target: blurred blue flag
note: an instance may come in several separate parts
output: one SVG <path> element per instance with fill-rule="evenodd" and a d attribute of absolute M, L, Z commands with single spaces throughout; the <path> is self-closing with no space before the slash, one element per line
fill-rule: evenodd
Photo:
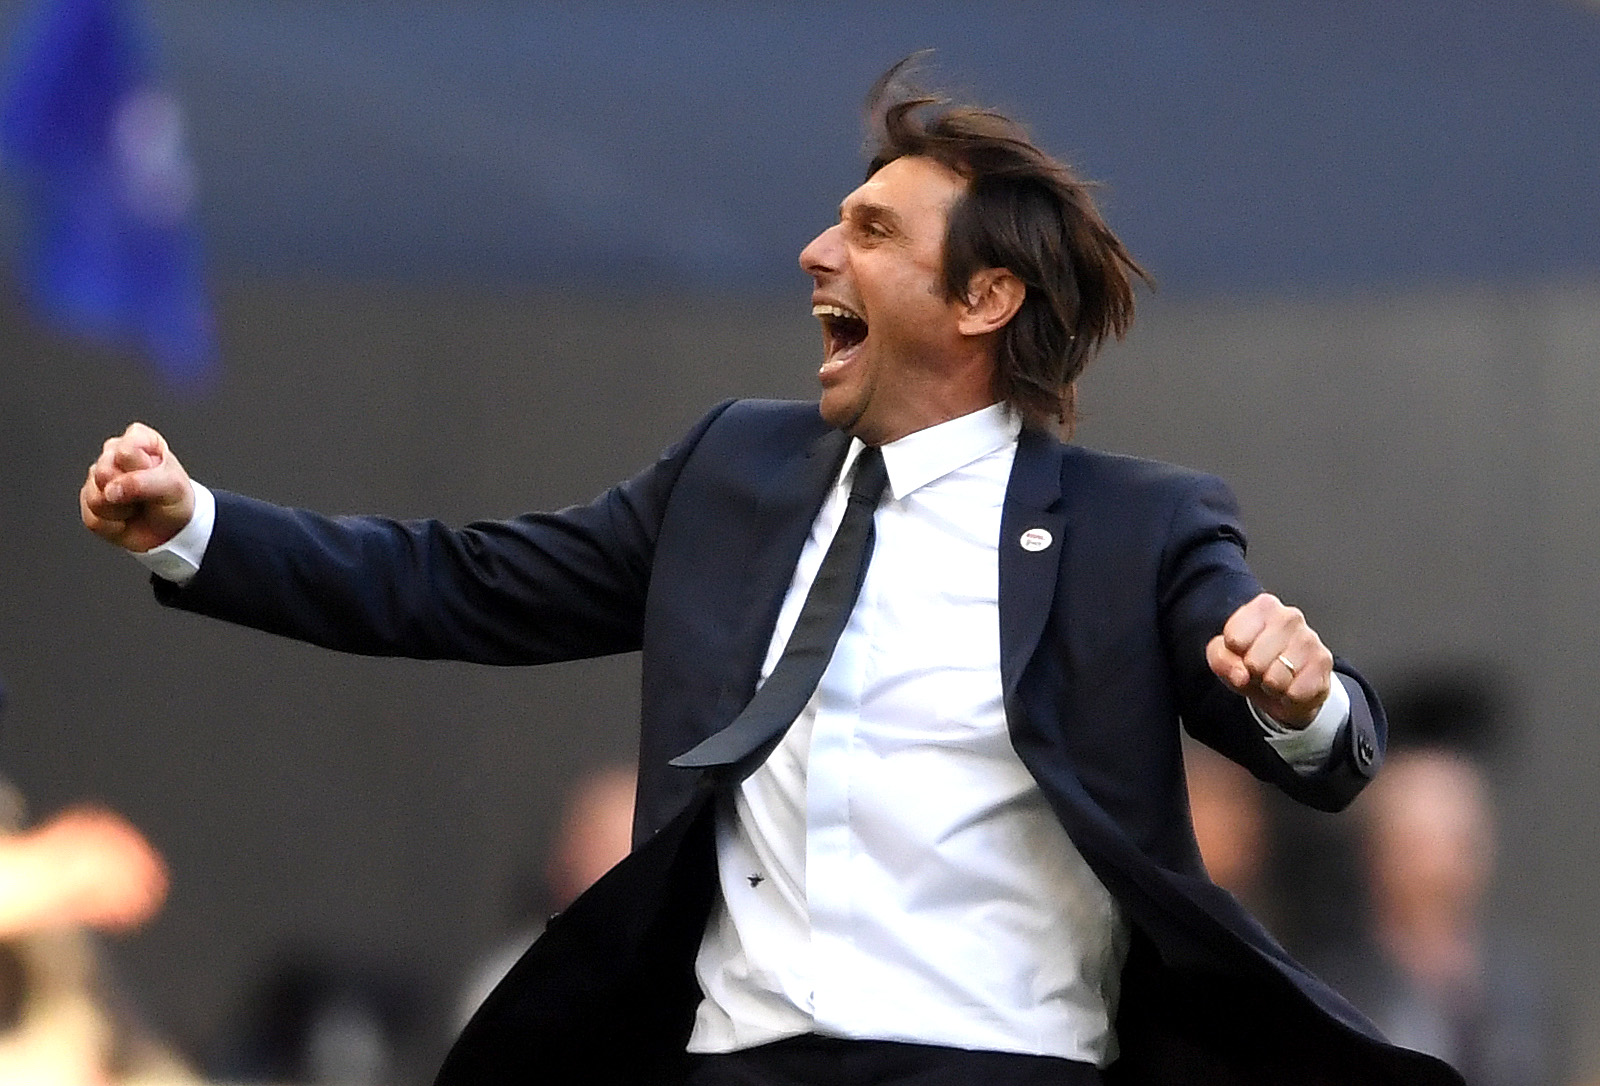
<path fill-rule="evenodd" d="M 0 159 L 20 185 L 26 212 L 20 280 L 39 317 L 66 331 L 143 350 L 174 385 L 195 385 L 210 373 L 217 354 L 195 220 L 195 184 L 178 103 L 154 79 L 153 41 L 132 0 L 44 0 L 33 12 L 14 47 L 12 69 L 0 119 Z"/>

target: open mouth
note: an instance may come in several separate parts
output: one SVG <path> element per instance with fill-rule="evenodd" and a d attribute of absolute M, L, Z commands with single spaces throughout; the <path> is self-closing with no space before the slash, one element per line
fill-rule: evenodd
<path fill-rule="evenodd" d="M 813 305 L 813 315 L 819 319 L 823 328 L 825 344 L 825 361 L 840 360 L 863 342 L 868 332 L 868 325 L 862 317 L 847 308 L 831 303 Z"/>

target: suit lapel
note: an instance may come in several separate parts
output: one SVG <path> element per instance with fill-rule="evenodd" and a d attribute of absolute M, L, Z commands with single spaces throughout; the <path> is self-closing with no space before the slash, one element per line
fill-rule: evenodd
<path fill-rule="evenodd" d="M 1067 540 L 1061 476 L 1063 445 L 1049 436 L 1030 428 L 1022 429 L 1003 507 L 999 545 L 999 619 L 1001 643 L 1001 670 L 1005 703 L 1011 704 L 1023 672 L 1038 643 L 1048 615 L 1057 598 L 1058 573 Z"/>
<path fill-rule="evenodd" d="M 849 446 L 850 437 L 838 430 L 829 430 L 778 466 L 763 497 L 759 515 L 751 530 L 758 535 L 751 549 L 751 575 L 741 602 L 738 619 L 739 635 L 733 639 L 735 658 L 730 661 L 729 687 L 738 692 L 728 717 L 738 712 L 753 694 L 779 612 L 813 522 Z"/>

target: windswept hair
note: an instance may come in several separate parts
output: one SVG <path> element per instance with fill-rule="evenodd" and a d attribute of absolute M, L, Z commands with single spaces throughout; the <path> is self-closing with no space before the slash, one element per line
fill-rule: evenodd
<path fill-rule="evenodd" d="M 1066 166 L 1036 146 L 1020 124 L 993 110 L 954 103 L 942 96 L 904 85 L 904 76 L 921 54 L 900 61 L 875 83 L 868 97 L 870 176 L 893 160 L 907 156 L 929 157 L 966 178 L 967 191 L 951 210 L 944 246 L 944 290 L 950 300 L 965 298 L 972 275 L 986 268 L 1006 268 L 1027 287 L 1020 309 L 1001 332 L 994 392 L 1030 425 L 1071 430 L 1076 418 L 1076 380 L 1108 337 L 1123 338 L 1134 317 L 1133 279 L 1151 280 L 1105 223 L 1089 194 L 1091 187 Z"/>

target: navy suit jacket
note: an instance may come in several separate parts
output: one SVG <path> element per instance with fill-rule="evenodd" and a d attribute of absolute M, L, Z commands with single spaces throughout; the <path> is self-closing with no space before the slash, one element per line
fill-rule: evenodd
<path fill-rule="evenodd" d="M 162 602 L 348 652 L 521 665 L 642 649 L 641 767 L 633 854 L 560 916 L 467 1026 L 440 1072 L 441 1085 L 502 1082 L 678 1082 L 688 1064 L 683 1050 L 699 996 L 691 965 L 716 888 L 711 823 L 720 778 L 667 763 L 732 720 L 753 693 L 778 611 L 812 522 L 849 443 L 807 404 L 739 400 L 715 408 L 653 466 L 584 506 L 453 530 L 437 523 L 322 517 L 219 492 L 216 527 L 200 572 L 184 589 L 156 582 Z M 1022 433 L 1003 509 L 999 556 L 1002 684 L 1012 742 L 1075 844 L 1124 909 L 1135 933 L 1116 1019 L 1122 1054 L 1107 1076 L 1121 1083 L 1459 1083 L 1438 1061 L 1391 1047 L 1342 999 L 1292 961 L 1235 901 L 1205 878 L 1188 817 L 1178 725 L 1299 800 L 1328 811 L 1347 805 L 1381 761 L 1385 725 L 1376 697 L 1342 660 L 1335 667 L 1352 695 L 1352 713 L 1326 769 L 1303 777 L 1271 750 L 1244 702 L 1210 674 L 1203 647 L 1236 608 L 1257 594 L 1231 494 L 1219 480 L 1160 463 L 1087 451 L 1031 429 Z M 1018 540 L 1033 527 L 1050 533 L 1051 546 L 1029 551 Z"/>

